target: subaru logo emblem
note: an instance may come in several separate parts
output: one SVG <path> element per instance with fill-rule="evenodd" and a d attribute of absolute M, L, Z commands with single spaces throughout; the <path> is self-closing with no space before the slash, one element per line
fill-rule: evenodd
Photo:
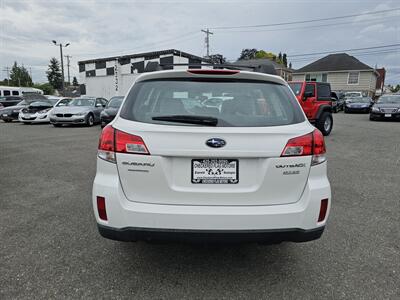
<path fill-rule="evenodd" d="M 206 141 L 206 145 L 213 148 L 218 148 L 222 147 L 226 145 L 226 141 L 220 138 L 211 138 Z"/>

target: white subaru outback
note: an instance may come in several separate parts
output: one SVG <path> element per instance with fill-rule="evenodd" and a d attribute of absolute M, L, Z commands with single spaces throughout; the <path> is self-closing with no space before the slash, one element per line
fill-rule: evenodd
<path fill-rule="evenodd" d="M 284 241 L 303 242 L 318 239 L 323 233 L 331 205 L 331 192 L 327 174 L 324 139 L 321 133 L 309 123 L 294 95 L 284 80 L 277 76 L 247 71 L 225 70 L 188 69 L 161 71 L 143 74 L 136 79 L 125 99 L 114 121 L 103 130 L 99 142 L 96 177 L 93 186 L 93 206 L 100 234 L 104 237 L 124 241 L 151 240 L 278 243 Z"/>

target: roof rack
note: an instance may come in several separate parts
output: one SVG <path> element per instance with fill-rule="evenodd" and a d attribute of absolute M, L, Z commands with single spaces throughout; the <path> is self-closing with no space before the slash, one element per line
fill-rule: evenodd
<path fill-rule="evenodd" d="M 166 63 L 150 62 L 146 65 L 145 72 L 157 71 L 171 69 L 175 66 L 187 66 L 193 68 L 199 68 L 207 66 L 209 67 L 213 67 L 213 69 L 220 69 L 241 70 L 252 70 L 250 71 L 274 75 L 277 75 L 276 71 L 273 65 L 265 63 L 259 65 L 253 66 L 248 65 L 228 64 L 197 63 Z"/>

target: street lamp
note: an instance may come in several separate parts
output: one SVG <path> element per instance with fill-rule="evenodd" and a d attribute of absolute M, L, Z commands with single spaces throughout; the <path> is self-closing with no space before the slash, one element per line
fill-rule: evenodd
<path fill-rule="evenodd" d="M 67 47 L 71 44 L 69 43 L 68 43 L 64 45 L 61 44 L 63 43 L 56 44 L 58 43 L 54 40 L 52 40 L 53 44 L 60 47 L 61 66 L 62 70 L 62 95 L 64 95 L 64 73 L 63 58 L 63 54 L 62 49 L 63 47 Z"/>

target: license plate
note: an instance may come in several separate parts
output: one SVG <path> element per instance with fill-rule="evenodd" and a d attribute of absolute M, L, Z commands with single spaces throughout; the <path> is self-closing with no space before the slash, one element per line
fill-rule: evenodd
<path fill-rule="evenodd" d="M 29 114 L 24 114 L 23 117 L 26 118 L 30 118 L 32 116 Z"/>
<path fill-rule="evenodd" d="M 393 115 L 389 114 L 386 114 L 383 116 L 387 117 L 391 117 Z"/>
<path fill-rule="evenodd" d="M 192 159 L 192 167 L 191 182 L 194 184 L 237 184 L 239 181 L 239 163 L 237 159 Z"/>
<path fill-rule="evenodd" d="M 4 114 L 1 116 L 6 117 L 8 116 L 8 114 Z"/>

